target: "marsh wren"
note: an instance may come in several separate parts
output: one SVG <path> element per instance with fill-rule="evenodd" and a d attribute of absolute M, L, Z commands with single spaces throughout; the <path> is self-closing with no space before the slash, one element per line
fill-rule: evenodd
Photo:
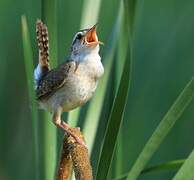
<path fill-rule="evenodd" d="M 39 62 L 34 72 L 34 76 L 36 88 L 36 94 L 38 102 L 41 108 L 47 110 L 53 114 L 53 123 L 58 127 L 63 129 L 67 134 L 71 136 L 80 144 L 85 145 L 84 142 L 75 135 L 69 130 L 70 126 L 68 124 L 61 120 L 61 115 L 63 112 L 67 112 L 85 104 L 93 95 L 97 87 L 98 81 L 103 74 L 104 70 L 99 53 L 99 45 L 103 43 L 99 41 L 96 32 L 96 25 L 88 29 L 81 30 L 75 34 L 72 42 L 70 51 L 70 55 L 66 62 L 63 63 L 54 69 L 50 69 L 49 64 L 49 48 L 48 31 L 46 25 L 42 21 L 38 20 L 36 24 L 37 31 L 37 35 L 39 50 Z"/>

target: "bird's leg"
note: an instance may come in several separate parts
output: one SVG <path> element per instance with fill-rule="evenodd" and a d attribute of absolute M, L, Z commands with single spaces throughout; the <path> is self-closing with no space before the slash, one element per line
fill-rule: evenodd
<path fill-rule="evenodd" d="M 70 131 L 70 126 L 66 123 L 61 120 L 61 112 L 59 109 L 58 111 L 54 113 L 53 118 L 53 123 L 58 127 L 64 130 L 66 133 L 74 138 L 76 142 L 82 145 L 87 148 L 83 140 L 81 139 Z"/>

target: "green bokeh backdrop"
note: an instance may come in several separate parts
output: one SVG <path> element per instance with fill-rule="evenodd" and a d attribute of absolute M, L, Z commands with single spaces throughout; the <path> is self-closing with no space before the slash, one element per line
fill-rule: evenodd
<path fill-rule="evenodd" d="M 133 42 L 134 46 L 133 51 L 133 66 L 131 90 L 129 96 L 123 124 L 120 132 L 117 158 L 114 158 L 113 165 L 113 171 L 110 176 L 115 176 L 127 172 L 134 162 L 146 142 L 162 118 L 186 84 L 194 74 L 194 23 L 193 19 L 194 15 L 194 1 L 190 0 L 173 0 L 169 1 L 165 0 L 148 0 L 150 1 L 139 0 L 137 5 L 135 21 Z M 33 46 L 34 58 L 34 62 L 37 62 L 37 51 L 35 33 L 35 23 L 37 18 L 40 18 L 41 12 L 41 3 L 37 0 L 20 0 L 16 1 L 6 0 L 0 0 L 0 116 L 0 180 L 21 180 L 25 179 L 34 180 L 33 137 L 32 125 L 30 117 L 30 103 L 28 97 L 24 65 L 21 32 L 21 15 L 26 14 Z M 151 164 L 187 157 L 194 146 L 193 136 L 194 116 L 194 101 L 184 113 L 152 159 L 150 163 Z M 70 44 L 74 33 L 80 29 L 81 18 L 83 11 L 83 3 L 88 1 L 78 0 L 57 0 L 58 44 L 58 61 L 63 62 L 68 55 Z M 115 0 L 101 0 L 98 22 L 99 22 L 99 37 L 106 43 L 101 52 L 102 56 L 103 55 L 118 14 L 120 3 Z M 175 172 L 170 172 L 149 174 L 140 176 L 141 180 L 171 179 Z M 112 80 L 108 82 L 110 87 L 108 92 L 113 94 L 113 84 L 116 80 L 113 69 L 111 76 Z M 109 109 L 113 99 L 109 98 L 108 105 L 104 107 Z M 97 1 L 93 0 L 94 8 Z M 104 127 L 98 130 L 104 132 Z"/>

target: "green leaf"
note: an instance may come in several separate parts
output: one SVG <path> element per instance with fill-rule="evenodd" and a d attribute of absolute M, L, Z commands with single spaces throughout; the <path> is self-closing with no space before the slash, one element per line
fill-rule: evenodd
<path fill-rule="evenodd" d="M 173 126 L 182 114 L 193 98 L 194 94 L 194 79 L 192 79 L 187 85 L 174 103 L 162 120 L 148 141 L 137 159 L 131 170 L 128 175 L 127 179 L 130 180 L 136 180 L 139 175 L 160 145 L 167 135 L 172 128 Z"/>
<path fill-rule="evenodd" d="M 173 179 L 174 180 L 193 180 L 194 178 L 194 152 L 193 150 L 182 166 Z"/>
<path fill-rule="evenodd" d="M 57 130 L 56 126 L 52 123 L 52 119 L 51 115 L 47 112 L 42 112 L 41 114 L 41 118 L 43 125 L 43 142 L 44 148 L 43 146 L 44 162 L 44 176 L 46 180 L 53 180 L 57 163 Z M 55 0 L 42 0 L 41 3 L 41 14 L 43 22 L 47 25 L 49 34 L 49 47 L 50 62 L 51 68 L 56 67 L 58 63 L 58 59 L 57 52 L 58 54 L 57 39 L 57 1 Z"/>
<path fill-rule="evenodd" d="M 34 143 L 34 147 L 35 165 L 35 174 L 36 180 L 39 179 L 39 149 L 38 126 L 38 114 L 37 105 L 35 99 L 36 99 L 35 94 L 34 88 L 33 73 L 34 66 L 33 65 L 33 59 L 32 50 L 31 46 L 29 32 L 26 17 L 24 16 L 21 17 L 22 33 L 23 46 L 24 54 L 24 58 L 25 70 L 28 88 L 28 93 L 31 105 L 31 109 L 30 107 L 31 113 L 32 125 L 33 129 Z"/>
<path fill-rule="evenodd" d="M 82 13 L 81 22 L 81 29 L 85 28 L 89 26 L 91 26 L 97 23 L 98 18 L 100 9 L 101 1 L 102 0 L 92 0 L 94 1 L 88 0 L 84 0 L 83 3 Z M 94 9 L 94 5 L 95 3 L 95 7 Z"/>
<path fill-rule="evenodd" d="M 185 159 L 180 159 L 182 160 L 175 160 L 167 162 L 152 166 L 149 167 L 144 169 L 141 173 L 141 174 L 153 172 L 163 171 L 168 170 L 172 170 L 180 168 L 181 166 L 185 161 Z"/>
<path fill-rule="evenodd" d="M 175 170 L 181 167 L 182 165 L 185 161 L 185 159 L 180 159 L 182 160 L 175 160 L 159 164 L 151 166 L 143 170 L 141 173 L 142 174 L 154 172 L 167 171 L 171 170 Z M 116 178 L 113 178 L 113 180 L 117 180 L 126 179 L 126 178 L 128 175 L 128 173 L 126 173 Z"/>
<path fill-rule="evenodd" d="M 99 162 L 98 165 L 96 179 L 107 179 L 108 174 L 112 160 L 113 155 L 119 130 L 123 119 L 123 115 L 125 108 L 126 103 L 130 84 L 131 66 L 130 50 L 128 48 L 128 55 L 125 61 L 125 63 L 120 83 L 119 88 L 114 101 L 111 113 L 109 118 L 105 136 Z"/>
<path fill-rule="evenodd" d="M 126 57 L 128 48 L 129 39 L 124 36 L 128 33 L 128 28 L 126 25 L 126 18 L 123 18 L 127 15 L 125 11 L 125 15 L 124 13 L 124 8 L 123 1 L 121 1 L 119 10 L 120 12 L 119 16 L 121 16 L 122 21 L 121 23 L 119 35 L 118 40 L 118 44 L 116 50 L 116 58 L 114 62 L 114 67 L 115 73 L 114 71 L 115 78 L 114 76 L 115 82 L 115 89 L 114 87 L 115 92 L 117 92 L 119 85 Z M 124 157 L 122 152 L 124 151 L 125 147 L 123 140 L 124 137 L 122 131 L 122 125 L 117 140 L 117 142 L 115 151 L 113 161 L 112 163 L 114 167 L 111 168 L 113 168 L 112 172 L 113 172 L 112 176 L 116 176 L 120 175 L 123 171 Z"/>
<path fill-rule="evenodd" d="M 99 161 L 98 163 L 96 179 L 107 179 L 108 175 L 111 165 L 115 148 L 118 135 L 123 119 L 124 112 L 127 101 L 128 93 L 130 85 L 131 71 L 132 66 L 131 65 L 131 60 L 132 46 L 133 45 L 128 42 L 132 39 L 133 29 L 133 22 L 135 15 L 135 0 L 130 0 L 132 1 L 124 1 L 124 17 L 123 15 L 122 7 L 120 10 L 120 14 L 122 18 L 125 22 L 123 29 L 125 33 L 121 34 L 126 39 L 125 48 L 121 52 L 125 52 L 126 47 L 127 51 L 127 55 L 122 53 L 123 58 L 124 57 L 125 61 L 123 66 L 123 70 L 117 93 L 112 107 L 111 113 L 109 117 L 108 123 L 104 139 Z M 132 13 L 131 13 L 129 17 L 129 14 L 130 11 L 134 12 Z"/>

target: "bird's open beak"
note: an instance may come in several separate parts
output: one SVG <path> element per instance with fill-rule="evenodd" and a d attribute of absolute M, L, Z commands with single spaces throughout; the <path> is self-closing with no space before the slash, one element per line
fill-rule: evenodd
<path fill-rule="evenodd" d="M 91 46 L 101 44 L 103 45 L 104 43 L 100 41 L 98 41 L 97 33 L 96 32 L 97 24 L 95 25 L 91 28 L 90 28 L 86 34 L 85 39 L 86 42 L 88 46 Z"/>

